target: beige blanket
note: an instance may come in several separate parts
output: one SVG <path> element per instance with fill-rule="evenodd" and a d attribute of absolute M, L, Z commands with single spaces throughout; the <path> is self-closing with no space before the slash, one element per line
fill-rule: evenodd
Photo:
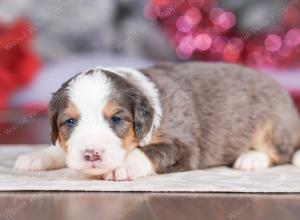
<path fill-rule="evenodd" d="M 34 172 L 19 172 L 13 169 L 13 165 L 18 155 L 36 150 L 36 146 L 34 149 L 29 146 L 0 146 L 0 191 L 19 191 L 23 190 L 62 191 L 138 191 L 161 192 L 300 192 L 300 169 L 289 165 L 280 166 L 260 171 L 239 171 L 224 167 L 202 170 L 153 176 L 144 178 L 134 181 L 114 182 L 97 180 L 69 169 L 63 169 L 54 171 Z M 41 148 L 47 146 L 37 146 Z"/>

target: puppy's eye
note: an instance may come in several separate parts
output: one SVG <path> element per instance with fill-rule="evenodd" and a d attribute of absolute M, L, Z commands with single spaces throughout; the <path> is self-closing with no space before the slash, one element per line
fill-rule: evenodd
<path fill-rule="evenodd" d="M 76 126 L 77 124 L 76 120 L 74 119 L 69 119 L 65 121 L 65 124 L 68 126 L 66 127 L 72 128 Z"/>
<path fill-rule="evenodd" d="M 112 116 L 110 120 L 111 124 L 119 124 L 121 120 L 121 118 L 116 116 Z"/>

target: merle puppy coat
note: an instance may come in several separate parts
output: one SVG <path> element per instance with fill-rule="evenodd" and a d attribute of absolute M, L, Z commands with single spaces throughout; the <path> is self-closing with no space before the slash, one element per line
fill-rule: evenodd
<path fill-rule="evenodd" d="M 292 162 L 296 165 L 300 164 L 300 153 L 295 153 L 300 144 L 300 118 L 288 93 L 273 80 L 262 74 L 242 66 L 219 63 L 190 62 L 181 64 L 164 63 L 150 68 L 139 70 L 120 68 L 95 68 L 84 71 L 67 81 L 53 96 L 49 105 L 52 146 L 36 153 L 20 156 L 16 163 L 16 168 L 22 170 L 41 170 L 56 169 L 66 166 L 94 175 L 98 175 L 107 180 L 130 180 L 149 175 L 205 168 L 224 165 L 232 166 L 237 169 L 248 170 L 263 169 L 274 165 Z"/>

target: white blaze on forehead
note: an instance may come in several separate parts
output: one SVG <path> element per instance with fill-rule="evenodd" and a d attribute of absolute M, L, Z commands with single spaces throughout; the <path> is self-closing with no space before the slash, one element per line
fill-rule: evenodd
<path fill-rule="evenodd" d="M 101 111 L 104 107 L 107 102 L 112 89 L 112 85 L 106 75 L 99 70 L 95 70 L 93 74 L 87 74 L 83 73 L 77 76 L 74 80 L 70 82 L 69 89 L 68 87 L 69 93 L 70 101 L 72 101 L 76 106 L 81 114 L 85 114 L 80 116 L 82 116 L 90 114 L 94 116 L 97 111 L 97 115 L 101 115 Z"/>
<path fill-rule="evenodd" d="M 99 70 L 95 70 L 92 74 L 85 74 L 85 72 L 79 75 L 70 83 L 69 90 L 70 101 L 76 106 L 79 112 L 79 119 L 78 124 L 73 132 L 73 135 L 71 136 L 69 141 L 75 145 L 77 141 L 82 142 L 85 138 L 83 145 L 92 147 L 99 144 L 99 139 L 95 138 L 101 134 L 101 142 L 103 145 L 114 144 L 119 144 L 120 140 L 116 136 L 110 127 L 108 122 L 104 117 L 102 112 L 106 105 L 110 97 L 112 89 L 112 85 L 109 79 L 106 75 Z"/>

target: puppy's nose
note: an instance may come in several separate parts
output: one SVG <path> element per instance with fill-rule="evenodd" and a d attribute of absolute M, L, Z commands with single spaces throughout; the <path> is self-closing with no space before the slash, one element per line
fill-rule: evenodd
<path fill-rule="evenodd" d="M 98 161 L 102 159 L 101 155 L 99 151 L 91 150 L 92 149 L 88 149 L 84 151 L 83 156 L 86 161 L 95 162 L 93 161 Z"/>

